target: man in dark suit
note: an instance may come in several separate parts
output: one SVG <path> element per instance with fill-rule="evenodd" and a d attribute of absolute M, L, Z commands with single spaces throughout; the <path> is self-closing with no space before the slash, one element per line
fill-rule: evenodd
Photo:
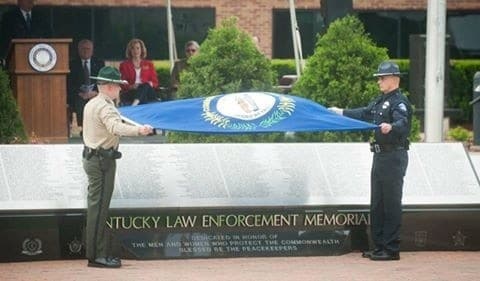
<path fill-rule="evenodd" d="M 6 59 L 8 48 L 11 40 L 15 38 L 50 38 L 52 33 L 49 26 L 46 22 L 44 18 L 33 9 L 34 5 L 34 0 L 17 0 L 17 6 L 4 13 L 0 25 L 0 59 Z"/>
<path fill-rule="evenodd" d="M 67 101 L 69 108 L 69 121 L 72 122 L 72 113 L 75 112 L 78 126 L 83 126 L 83 110 L 87 102 L 98 94 L 98 90 L 94 84 L 90 79 L 90 76 L 96 76 L 101 68 L 105 66 L 105 62 L 93 56 L 94 47 L 93 42 L 87 39 L 84 39 L 78 42 L 78 56 L 70 62 L 70 73 L 68 77 L 68 87 Z"/>

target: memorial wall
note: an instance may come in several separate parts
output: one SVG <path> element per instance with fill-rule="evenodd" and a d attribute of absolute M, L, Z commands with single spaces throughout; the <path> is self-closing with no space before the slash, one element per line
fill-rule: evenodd
<path fill-rule="evenodd" d="M 127 144 L 120 147 L 124 157 L 119 159 L 111 213 L 107 224 L 114 233 L 114 247 L 120 256 L 134 259 L 298 255 L 336 255 L 368 248 L 369 218 L 369 181 L 372 156 L 367 143 L 287 143 L 283 144 Z M 0 145 L 0 222 L 4 227 L 0 231 L 0 247 L 5 250 L 0 256 L 0 261 L 29 260 L 83 257 L 83 228 L 86 205 L 87 180 L 82 167 L 81 145 Z M 403 250 L 464 250 L 480 249 L 478 221 L 480 217 L 480 187 L 477 176 L 466 151 L 460 143 L 441 143 L 437 144 L 413 144 L 409 153 L 410 160 L 404 187 L 404 217 L 401 236 Z"/>
<path fill-rule="evenodd" d="M 121 145 L 123 158 L 118 161 L 115 192 L 112 201 L 112 208 L 215 207 L 238 206 L 250 206 L 369 205 L 369 180 L 372 155 L 366 143 L 290 144 L 149 144 Z M 85 209 L 87 181 L 82 166 L 81 145 L 9 145 L 0 147 L 0 211 L 62 209 Z M 409 165 L 405 179 L 403 205 L 446 204 L 480 204 L 480 188 L 476 174 L 462 145 L 458 143 L 440 143 L 436 144 L 413 144 L 409 153 Z"/>

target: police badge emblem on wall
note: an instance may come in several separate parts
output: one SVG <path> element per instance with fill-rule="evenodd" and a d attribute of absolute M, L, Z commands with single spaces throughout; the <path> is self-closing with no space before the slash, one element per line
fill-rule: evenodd
<path fill-rule="evenodd" d="M 37 71 L 42 72 L 46 72 L 52 69 L 56 64 L 57 60 L 57 56 L 56 52 L 52 46 L 48 44 L 41 43 L 37 44 L 30 49 L 28 57 L 31 67 Z"/>
<path fill-rule="evenodd" d="M 71 255 L 72 254 L 78 254 L 80 253 L 82 249 L 82 245 L 81 241 L 80 241 L 75 237 L 68 245 L 68 247 Z"/>
<path fill-rule="evenodd" d="M 27 238 L 23 241 L 22 246 L 22 254 L 30 256 L 34 256 L 43 253 L 42 248 L 42 241 L 38 238 Z"/>

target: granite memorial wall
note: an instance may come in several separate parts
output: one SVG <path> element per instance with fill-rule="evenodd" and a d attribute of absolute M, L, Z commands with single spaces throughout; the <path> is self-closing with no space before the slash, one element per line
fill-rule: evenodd
<path fill-rule="evenodd" d="M 312 255 L 335 255 L 368 248 L 369 216 L 369 177 L 372 156 L 366 143 L 289 143 L 285 144 L 133 144 L 120 146 L 124 157 L 118 161 L 116 184 L 111 206 L 111 216 L 107 222 L 115 238 L 112 246 L 122 257 L 139 259 L 205 257 Z M 81 163 L 81 145 L 0 145 L 0 225 L 0 247 L 5 250 L 0 255 L 1 261 L 70 258 L 83 258 L 83 230 L 87 182 Z M 480 250 L 478 220 L 480 216 L 480 188 L 477 176 L 468 155 L 460 143 L 440 143 L 436 144 L 412 144 L 410 152 L 410 161 L 405 180 L 403 204 L 402 250 Z"/>

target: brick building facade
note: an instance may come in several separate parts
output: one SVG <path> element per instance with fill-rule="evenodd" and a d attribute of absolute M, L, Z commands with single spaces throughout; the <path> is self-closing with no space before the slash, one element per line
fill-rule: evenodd
<path fill-rule="evenodd" d="M 273 11 L 281 9 L 285 10 L 288 9 L 288 0 L 175 0 L 171 0 L 172 8 L 212 8 L 215 12 L 215 23 L 218 24 L 223 19 L 230 16 L 238 16 L 240 27 L 252 35 L 260 39 L 259 45 L 263 52 L 267 55 L 271 57 L 274 43 L 272 36 L 273 32 Z M 102 6 L 111 7 L 165 7 L 167 0 L 97 0 L 93 1 L 81 0 L 36 0 L 36 6 L 63 6 L 78 7 L 91 6 L 98 7 Z M 353 7 L 354 11 L 401 11 L 405 10 L 412 11 L 425 11 L 427 6 L 427 0 L 353 0 Z M 475 11 L 480 14 L 480 1 L 476 0 L 447 0 L 448 10 L 463 11 Z M 321 0 L 295 0 L 297 10 L 321 10 Z M 6 1 L 0 1 L 2 5 L 15 4 L 17 0 L 8 0 Z M 285 32 L 290 32 L 290 30 L 285 30 Z"/>

